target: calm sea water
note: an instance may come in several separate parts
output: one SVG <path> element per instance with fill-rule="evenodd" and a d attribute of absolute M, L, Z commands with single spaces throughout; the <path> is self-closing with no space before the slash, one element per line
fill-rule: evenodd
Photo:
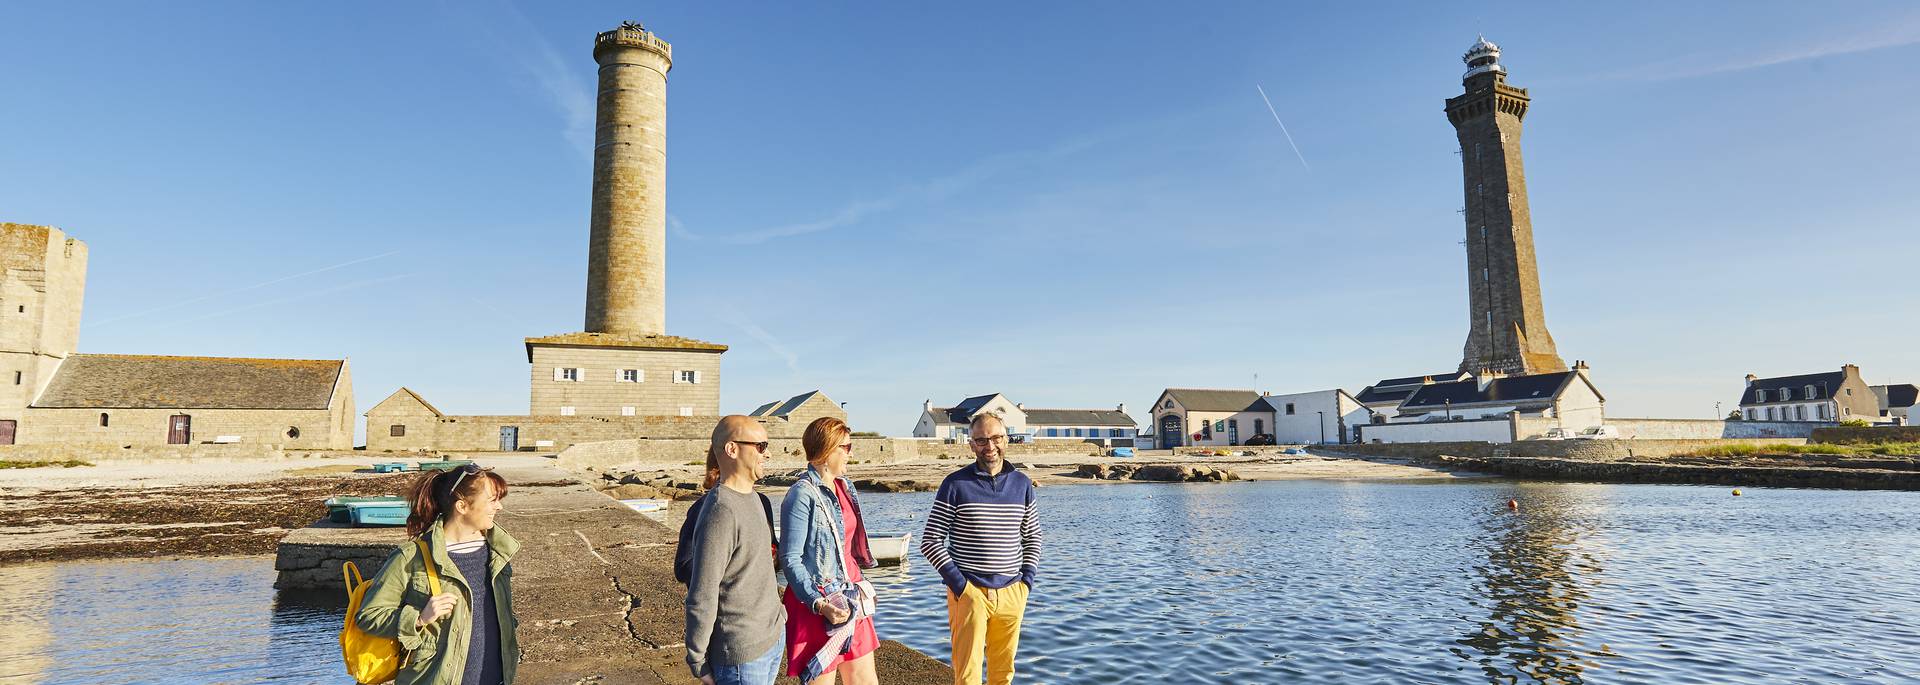
<path fill-rule="evenodd" d="M 1734 498 L 1726 488 L 1477 482 L 1457 483 L 1292 482 L 1146 486 L 1057 486 L 1040 490 L 1047 549 L 1020 646 L 1022 683 L 1912 683 L 1920 679 L 1920 553 L 1920 493 L 1750 489 Z M 275 598 L 270 559 L 90 562 L 0 568 L 0 683 L 343 683 L 334 639 L 342 609 Z M 943 588 L 922 562 L 872 574 L 883 590 L 879 632 L 942 659 L 947 653 Z M 929 493 L 862 496 L 872 529 L 919 529 Z M 1504 508 L 1508 496 L 1523 503 L 1518 513 Z"/>

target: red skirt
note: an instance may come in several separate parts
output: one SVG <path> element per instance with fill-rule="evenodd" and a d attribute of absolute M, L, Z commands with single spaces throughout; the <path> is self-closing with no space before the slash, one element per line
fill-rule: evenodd
<path fill-rule="evenodd" d="M 801 676 L 807 662 L 812 659 L 827 640 L 828 629 L 824 618 L 814 613 L 812 609 L 802 604 L 790 587 L 783 593 L 783 603 L 787 612 L 786 635 L 787 675 L 793 677 Z M 858 619 L 853 633 L 848 640 L 849 649 L 837 659 L 830 661 L 826 671 L 830 672 L 844 661 L 849 661 L 873 653 L 879 646 L 871 615 Z"/>

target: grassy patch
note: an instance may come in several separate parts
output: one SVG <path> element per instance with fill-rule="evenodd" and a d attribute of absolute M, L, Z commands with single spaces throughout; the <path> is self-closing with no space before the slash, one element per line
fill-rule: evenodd
<path fill-rule="evenodd" d="M 32 461 L 0 460 L 0 469 L 31 468 L 59 466 L 65 468 L 94 466 L 89 462 L 71 459 L 62 461 Z"/>
<path fill-rule="evenodd" d="M 1806 454 L 1824 454 L 1854 456 L 1920 456 L 1920 443 L 1896 442 L 1891 443 L 1835 444 L 1826 443 L 1798 445 L 1794 444 L 1740 444 L 1713 446 L 1689 452 L 1687 456 L 1712 457 L 1742 457 L 1760 455 Z"/>

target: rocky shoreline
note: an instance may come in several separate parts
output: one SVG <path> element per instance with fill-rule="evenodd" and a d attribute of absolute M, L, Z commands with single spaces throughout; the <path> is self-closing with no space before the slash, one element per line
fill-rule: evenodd
<path fill-rule="evenodd" d="M 1415 459 L 1415 463 L 1443 470 L 1461 470 L 1523 479 L 1632 484 L 1673 484 L 1870 490 L 1920 490 L 1920 471 L 1911 466 L 1912 460 L 1864 459 L 1852 465 L 1836 459 L 1798 459 L 1791 455 L 1772 455 L 1759 459 L 1700 458 L 1678 457 L 1642 460 L 1596 461 L 1535 457 L 1464 457 L 1440 455 Z"/>

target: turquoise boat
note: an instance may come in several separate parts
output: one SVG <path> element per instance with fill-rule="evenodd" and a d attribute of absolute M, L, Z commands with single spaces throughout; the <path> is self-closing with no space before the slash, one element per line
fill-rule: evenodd
<path fill-rule="evenodd" d="M 349 503 L 347 507 L 351 524 L 355 527 L 405 526 L 411 509 L 403 500 L 399 502 L 363 502 Z"/>
<path fill-rule="evenodd" d="M 325 500 L 325 505 L 328 509 L 328 518 L 329 522 L 344 524 L 353 523 L 349 510 L 349 505 L 357 503 L 393 503 L 403 507 L 407 506 L 404 498 L 396 496 L 339 496 Z"/>
<path fill-rule="evenodd" d="M 417 462 L 417 468 L 422 471 L 426 471 L 430 470 L 441 471 L 451 470 L 463 467 L 475 463 L 471 460 L 445 460 L 441 461 L 423 461 Z"/>
<path fill-rule="evenodd" d="M 371 466 L 375 473 L 391 473 L 402 472 L 406 470 L 406 464 L 403 462 L 389 462 L 385 463 L 376 463 Z"/>

